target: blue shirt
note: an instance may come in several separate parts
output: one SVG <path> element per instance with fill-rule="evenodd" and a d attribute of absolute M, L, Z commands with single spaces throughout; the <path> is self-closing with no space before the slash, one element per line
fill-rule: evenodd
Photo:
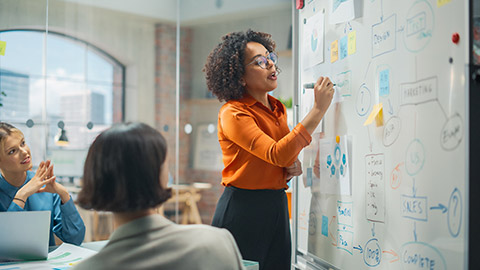
<path fill-rule="evenodd" d="M 27 198 L 24 209 L 16 204 L 13 200 L 17 192 L 21 187 L 15 187 L 7 182 L 1 174 L 0 176 L 0 212 L 11 211 L 51 211 L 50 235 L 49 242 L 50 247 L 55 245 L 54 234 L 64 242 L 73 244 L 80 245 L 84 239 L 85 233 L 85 226 L 71 198 L 67 203 L 63 204 L 62 205 L 60 195 L 46 192 L 40 193 L 35 193 Z M 22 187 L 34 177 L 35 173 L 31 171 L 27 171 L 27 175 L 26 180 Z"/>

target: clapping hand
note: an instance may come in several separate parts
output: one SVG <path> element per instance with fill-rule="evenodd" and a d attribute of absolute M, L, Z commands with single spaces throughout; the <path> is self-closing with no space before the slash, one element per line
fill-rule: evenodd
<path fill-rule="evenodd" d="M 56 177 L 53 172 L 53 165 L 50 160 L 45 161 L 47 162 L 42 161 L 39 165 L 37 170 L 33 178 L 23 187 L 18 191 L 15 197 L 20 199 L 26 201 L 28 197 L 35 193 L 48 192 L 52 193 L 56 193 L 61 197 L 62 203 L 66 203 L 70 198 L 70 196 L 66 188 L 62 185 L 55 181 Z"/>
<path fill-rule="evenodd" d="M 55 180 L 55 176 L 47 177 L 49 176 L 49 172 L 54 168 L 50 169 L 51 165 L 49 164 L 52 163 L 48 160 L 47 162 L 42 161 L 39 165 L 37 170 L 33 178 L 23 187 L 19 190 L 19 192 L 22 196 L 25 201 L 28 197 L 37 192 L 45 185 Z"/>
<path fill-rule="evenodd" d="M 67 190 L 64 186 L 59 183 L 54 180 L 56 180 L 56 176 L 54 176 L 53 169 L 53 164 L 50 165 L 50 160 L 47 160 L 48 168 L 46 171 L 46 175 L 45 186 L 41 187 L 37 192 L 37 193 L 46 192 L 53 193 L 57 193 L 61 197 L 62 203 L 66 203 L 70 198 L 69 194 Z"/>

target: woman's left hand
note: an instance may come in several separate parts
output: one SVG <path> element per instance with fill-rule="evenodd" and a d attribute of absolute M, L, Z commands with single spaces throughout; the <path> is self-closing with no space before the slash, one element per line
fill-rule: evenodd
<path fill-rule="evenodd" d="M 52 164 L 48 167 L 47 172 L 47 178 L 51 180 L 46 182 L 45 186 L 41 188 L 37 191 L 37 193 L 44 192 L 55 193 L 59 195 L 62 201 L 62 204 L 66 203 L 70 198 L 70 196 L 67 190 L 64 186 L 57 182 L 53 172 L 53 164 Z M 50 163 L 50 160 L 46 162 Z"/>
<path fill-rule="evenodd" d="M 302 174 L 303 173 L 302 169 L 302 165 L 299 159 L 296 159 L 293 164 L 288 167 L 285 167 L 287 173 L 286 180 L 288 181 L 295 176 L 298 176 Z"/>

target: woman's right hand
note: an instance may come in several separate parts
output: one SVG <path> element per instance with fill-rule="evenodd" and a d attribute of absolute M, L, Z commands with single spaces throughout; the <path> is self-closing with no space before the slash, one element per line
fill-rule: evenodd
<path fill-rule="evenodd" d="M 332 101 L 334 93 L 333 83 L 331 81 L 328 77 L 319 77 L 316 82 L 314 86 L 314 106 L 318 109 L 323 112 L 326 112 Z"/>
<path fill-rule="evenodd" d="M 334 93 L 333 84 L 328 77 L 319 77 L 317 81 L 314 86 L 314 105 L 313 107 L 301 122 L 311 136 L 318 125 L 325 114 L 332 101 Z"/>
<path fill-rule="evenodd" d="M 43 186 L 55 179 L 55 176 L 48 178 L 47 177 L 49 173 L 53 168 L 51 164 L 50 165 L 50 160 L 45 161 L 47 162 L 42 161 L 39 165 L 37 170 L 33 178 L 18 191 L 15 197 L 26 201 L 28 197 L 40 190 L 42 186 Z"/>

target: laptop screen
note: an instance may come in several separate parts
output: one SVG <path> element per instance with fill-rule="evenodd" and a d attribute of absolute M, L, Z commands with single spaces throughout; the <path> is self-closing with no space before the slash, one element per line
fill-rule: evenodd
<path fill-rule="evenodd" d="M 50 211 L 23 211 L 19 212 L 0 212 L 0 261 L 23 260 L 39 260 L 46 259 L 48 255 L 48 251 L 50 228 Z"/>

